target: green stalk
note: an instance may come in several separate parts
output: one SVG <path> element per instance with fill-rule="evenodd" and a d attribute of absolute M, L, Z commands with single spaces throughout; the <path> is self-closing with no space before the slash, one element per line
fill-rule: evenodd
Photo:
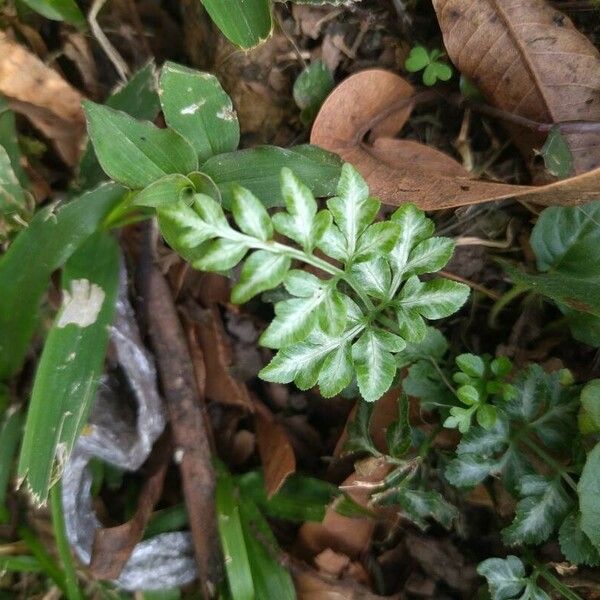
<path fill-rule="evenodd" d="M 541 577 L 567 600 L 583 600 L 583 598 L 574 592 L 560 581 L 559 579 L 549 572 L 545 566 L 541 565 L 535 567 Z"/>
<path fill-rule="evenodd" d="M 497 328 L 497 319 L 500 312 L 511 302 L 520 295 L 528 291 L 529 287 L 522 284 L 516 284 L 501 296 L 494 304 L 490 312 L 488 320 L 490 327 Z"/>
<path fill-rule="evenodd" d="M 50 489 L 50 505 L 55 539 L 59 555 L 61 559 L 64 571 L 65 593 L 68 600 L 83 600 L 83 595 L 78 585 L 76 571 L 69 543 L 66 534 L 61 494 L 62 487 L 59 481 Z"/>
<path fill-rule="evenodd" d="M 54 560 L 46 550 L 38 539 L 31 530 L 26 527 L 20 527 L 18 533 L 33 555 L 38 561 L 41 568 L 54 582 L 63 593 L 67 594 L 67 588 L 64 574 Z"/>

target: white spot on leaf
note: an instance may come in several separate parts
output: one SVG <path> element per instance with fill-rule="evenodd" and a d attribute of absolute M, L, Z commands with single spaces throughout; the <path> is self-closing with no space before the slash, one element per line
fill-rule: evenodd
<path fill-rule="evenodd" d="M 80 327 L 87 327 L 95 322 L 101 309 L 105 297 L 105 293 L 102 288 L 86 279 L 71 280 L 70 290 L 63 290 L 63 308 L 56 325 L 59 329 L 69 324 L 74 324 Z"/>
<path fill-rule="evenodd" d="M 221 108 L 216 114 L 217 118 L 228 121 L 234 121 L 238 118 L 236 112 L 231 105 L 226 105 Z"/>
<path fill-rule="evenodd" d="M 190 115 L 194 114 L 204 105 L 206 101 L 202 98 L 201 100 L 186 107 L 181 110 L 180 113 L 182 115 Z"/>

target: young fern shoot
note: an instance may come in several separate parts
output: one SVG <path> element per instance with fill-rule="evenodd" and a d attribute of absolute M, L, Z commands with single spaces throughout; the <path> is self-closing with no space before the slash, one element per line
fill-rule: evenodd
<path fill-rule="evenodd" d="M 264 380 L 281 383 L 293 382 L 302 390 L 319 385 L 322 395 L 329 397 L 338 394 L 355 379 L 362 397 L 371 403 L 380 397 L 392 386 L 401 354 L 408 342 L 417 343 L 426 335 L 426 319 L 439 319 L 453 314 L 463 305 L 469 294 L 468 286 L 442 278 L 420 279 L 420 275 L 437 272 L 450 260 L 454 245 L 449 238 L 433 237 L 434 225 L 421 211 L 411 204 L 402 205 L 388 220 L 376 221 L 381 203 L 370 196 L 366 182 L 350 164 L 344 164 L 335 197 L 328 200 L 326 209 L 320 210 L 310 190 L 286 167 L 281 174 L 282 195 L 287 208 L 270 216 L 262 202 L 246 189 L 236 186 L 232 206 L 233 219 L 238 228 L 232 227 L 218 202 L 205 194 L 195 194 L 191 204 L 184 200 L 158 208 L 159 227 L 168 243 L 195 268 L 206 271 L 227 271 L 243 261 L 239 280 L 232 290 L 232 302 L 243 303 L 260 293 L 283 284 L 289 297 L 275 304 L 275 317 L 260 339 L 262 345 L 278 350 L 273 359 L 259 374 Z"/>

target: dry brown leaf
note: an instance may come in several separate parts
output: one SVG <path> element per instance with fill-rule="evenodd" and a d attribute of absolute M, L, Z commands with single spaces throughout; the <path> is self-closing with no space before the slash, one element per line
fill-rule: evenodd
<path fill-rule="evenodd" d="M 589 40 L 576 29 L 568 17 L 543 0 L 432 0 L 440 24 L 448 54 L 461 73 L 473 81 L 491 104 L 498 108 L 539 122 L 552 123 L 577 120 L 600 121 L 600 54 Z M 600 132 L 563 134 L 573 154 L 574 173 L 582 173 L 600 166 Z M 541 147 L 543 136 L 531 135 L 531 131 L 515 130 L 511 127 L 515 142 L 521 147 L 526 146 L 526 159 L 534 158 L 532 149 Z"/>
<path fill-rule="evenodd" d="M 85 122 L 81 104 L 82 96 L 55 71 L 46 66 L 41 60 L 20 45 L 10 40 L 5 33 L 0 32 L 0 93 L 7 98 L 12 109 L 23 114 L 48 138 L 54 143 L 59 154 L 68 166 L 74 166 L 78 160 L 85 128 Z"/>
<path fill-rule="evenodd" d="M 340 580 L 317 572 L 304 566 L 300 566 L 293 562 L 292 567 L 292 572 L 295 584 L 298 600 L 399 600 L 403 596 L 400 594 L 395 594 L 391 596 L 380 596 L 372 593 L 370 590 L 349 578 Z"/>
<path fill-rule="evenodd" d="M 206 373 L 205 394 L 211 400 L 223 404 L 241 407 L 248 411 L 252 411 L 252 403 L 246 386 L 232 375 L 231 370 L 233 356 L 227 335 L 224 329 L 218 309 L 214 307 L 208 310 L 194 311 L 194 317 L 196 321 L 196 333 L 203 352 Z"/>
<path fill-rule="evenodd" d="M 101 579 L 116 579 L 129 559 L 135 546 L 142 538 L 143 532 L 152 512 L 162 493 L 165 478 L 170 460 L 170 441 L 164 435 L 156 444 L 149 462 L 149 474 L 140 492 L 136 511 L 130 520 L 118 526 L 96 529 L 94 536 L 90 566 L 90 570 L 94 577 Z"/>
<path fill-rule="evenodd" d="M 375 520 L 369 517 L 353 518 L 343 516 L 335 511 L 335 506 L 329 506 L 322 522 L 307 522 L 302 525 L 299 531 L 298 542 L 301 552 L 313 556 L 328 548 L 348 556 L 352 559 L 357 559 L 368 549 L 376 526 Z M 376 459 L 368 459 L 357 464 L 357 471 L 343 482 L 348 494 L 358 504 L 364 507 L 368 507 L 371 490 L 359 487 L 349 488 L 359 483 L 372 483 L 379 482 L 390 472 L 390 466 L 383 461 Z"/>
<path fill-rule="evenodd" d="M 311 135 L 312 143 L 339 154 L 343 159 L 355 165 L 366 179 L 373 194 L 389 205 L 396 206 L 411 201 L 424 210 L 443 209 L 516 197 L 543 205 L 576 205 L 596 199 L 600 188 L 600 168 L 544 186 L 521 186 L 472 179 L 455 160 L 434 149 L 415 151 L 415 142 L 389 140 L 406 122 L 410 113 L 413 88 L 401 76 L 379 69 L 370 69 L 353 75 L 340 84 L 325 101 L 314 123 Z M 370 129 L 372 144 L 365 140 Z"/>
<path fill-rule="evenodd" d="M 281 487 L 285 481 L 296 469 L 296 461 L 294 451 L 287 434 L 283 427 L 265 405 L 260 402 L 255 401 L 255 417 L 256 439 L 260 456 L 264 471 L 265 487 L 269 498 L 273 496 Z"/>

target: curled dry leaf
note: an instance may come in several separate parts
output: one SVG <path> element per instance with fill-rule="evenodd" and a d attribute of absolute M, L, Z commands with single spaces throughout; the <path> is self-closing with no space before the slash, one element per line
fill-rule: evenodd
<path fill-rule="evenodd" d="M 162 493 L 167 470 L 170 460 L 170 440 L 164 435 L 157 443 L 149 460 L 148 468 L 149 474 L 139 494 L 137 507 L 133 516 L 129 521 L 117 526 L 97 529 L 94 534 L 90 570 L 94 577 L 100 579 L 117 579 L 131 555 L 136 545 L 141 539 L 152 512 Z"/>
<path fill-rule="evenodd" d="M 543 0 L 432 0 L 435 9 L 449 56 L 460 71 L 477 85 L 489 103 L 500 109 L 540 122 L 551 123 L 570 121 L 600 121 L 600 54 L 589 40 L 576 29 L 568 17 Z M 581 133 L 568 133 L 564 136 L 573 156 L 574 173 L 582 173 L 600 166 L 600 131 Z M 513 138 L 528 160 L 534 157 L 533 149 L 542 147 L 544 136 L 510 126 Z"/>
<path fill-rule="evenodd" d="M 296 469 L 296 461 L 294 451 L 284 428 L 264 404 L 255 401 L 255 415 L 256 439 L 260 456 L 264 471 L 265 484 L 268 497 L 273 496 L 281 487 L 289 475 L 293 474 Z"/>
<path fill-rule="evenodd" d="M 233 353 L 217 307 L 205 310 L 194 310 L 195 329 L 197 338 L 200 344 L 203 354 L 206 372 L 205 391 L 207 397 L 211 400 L 222 404 L 240 407 L 247 411 L 253 411 L 252 403 L 245 385 L 234 377 L 231 371 L 233 360 Z"/>
<path fill-rule="evenodd" d="M 469 175 L 458 162 L 442 152 L 413 141 L 393 139 L 393 135 L 400 130 L 410 115 L 414 90 L 402 77 L 382 69 L 370 69 L 353 75 L 340 84 L 325 101 L 314 123 L 310 142 L 338 154 L 345 160 L 355 165 L 366 179 L 372 193 L 388 205 L 397 206 L 406 202 L 413 202 L 425 210 L 443 209 L 515 197 L 545 205 L 573 205 L 585 203 L 597 198 L 600 181 L 600 168 L 544 186 L 521 186 L 478 180 Z"/>
<path fill-rule="evenodd" d="M 23 114 L 48 138 L 55 144 L 58 153 L 69 166 L 74 166 L 77 162 L 85 129 L 85 121 L 81 107 L 82 96 L 55 71 L 47 66 L 38 58 L 20 45 L 10 40 L 5 33 L 0 32 L 0 93 L 7 98 L 12 109 Z"/>
<path fill-rule="evenodd" d="M 298 536 L 298 542 L 301 552 L 313 556 L 319 554 L 328 548 L 345 555 L 352 559 L 358 559 L 369 547 L 376 525 L 375 520 L 367 516 L 354 518 L 344 516 L 335 511 L 335 505 L 331 505 L 327 509 L 323 522 L 306 522 L 301 526 Z M 351 498 L 359 505 L 365 508 L 369 507 L 370 491 L 364 484 L 381 482 L 391 469 L 389 465 L 378 459 L 370 458 L 356 464 L 357 471 L 348 477 L 342 484 Z"/>

